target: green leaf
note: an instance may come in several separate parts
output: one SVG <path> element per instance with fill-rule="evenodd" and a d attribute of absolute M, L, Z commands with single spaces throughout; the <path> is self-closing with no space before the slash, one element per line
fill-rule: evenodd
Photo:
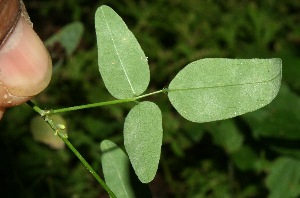
<path fill-rule="evenodd" d="M 214 126 L 213 124 L 213 129 L 211 132 L 211 134 L 213 138 L 214 144 L 221 146 L 227 151 L 225 152 L 231 153 L 236 151 L 240 149 L 243 143 L 244 138 L 235 124 L 233 120 L 226 120 L 218 122 Z"/>
<path fill-rule="evenodd" d="M 193 62 L 180 71 L 170 83 L 168 97 L 175 109 L 185 118 L 194 122 L 206 122 L 225 119 L 237 116 L 260 108 L 271 102 L 277 94 L 279 90 L 281 81 L 281 60 L 276 58 L 272 59 L 240 59 L 208 58 Z"/>
<path fill-rule="evenodd" d="M 233 153 L 230 153 L 230 156 L 235 165 L 241 170 L 243 171 L 250 170 L 256 170 L 257 166 L 256 164 L 258 164 L 260 159 L 259 158 L 253 150 L 252 148 L 246 145 L 245 145 L 240 148 L 240 149 Z"/>
<path fill-rule="evenodd" d="M 99 70 L 105 85 L 109 92 L 115 97 L 119 99 L 130 98 L 140 95 L 147 89 L 150 79 L 150 73 L 147 58 L 144 53 L 135 37 L 118 14 L 113 11 L 109 6 L 102 6 L 97 9 L 95 17 L 96 31 L 98 50 L 98 58 Z"/>
<path fill-rule="evenodd" d="M 101 157 L 104 176 L 106 183 L 110 189 L 114 192 L 117 197 L 122 197 L 126 198 L 135 197 L 133 189 L 131 185 L 130 179 L 129 168 L 129 160 L 126 154 L 114 143 L 108 140 L 105 140 L 101 142 L 100 146 L 102 153 L 102 157 Z"/>
<path fill-rule="evenodd" d="M 271 194 L 267 197 L 274 198 L 281 198 L 283 197 L 288 198 L 299 197 L 300 193 L 300 161 L 295 159 L 289 158 L 279 158 L 273 163 L 268 176 L 266 179 L 266 184 Z"/>
<path fill-rule="evenodd" d="M 151 102 L 146 101 L 140 103 L 132 109 L 128 114 L 125 120 L 124 127 L 124 144 L 130 160 L 134 170 L 141 182 L 146 183 L 150 182 L 154 177 L 157 170 L 160 157 L 162 141 L 162 117 L 161 112 L 158 106 Z"/>
<path fill-rule="evenodd" d="M 255 137 L 271 137 L 280 139 L 295 140 L 300 140 L 300 124 L 300 111 L 299 113 L 300 105 L 300 97 L 290 89 L 286 84 L 282 84 L 281 88 L 275 100 L 269 105 L 265 108 L 259 110 L 242 116 L 243 118 L 251 128 L 252 132 Z"/>
<path fill-rule="evenodd" d="M 281 146 L 273 145 L 272 144 L 271 149 L 276 152 L 280 155 L 283 155 L 288 156 L 293 158 L 297 158 L 300 159 L 300 151 L 299 149 L 291 148 L 287 148 L 283 146 L 285 145 Z M 298 141 L 295 141 L 295 145 L 298 145 Z M 290 145 L 294 144 L 292 143 L 290 144 L 288 145 Z M 280 141 L 281 143 L 281 140 Z"/>
<path fill-rule="evenodd" d="M 56 44 L 54 43 L 59 43 L 65 48 L 67 55 L 71 55 L 74 51 L 78 45 L 82 37 L 84 28 L 81 22 L 74 22 L 72 23 L 71 23 L 62 28 L 59 32 L 55 34 L 46 41 L 45 44 L 46 46 L 50 46 Z"/>

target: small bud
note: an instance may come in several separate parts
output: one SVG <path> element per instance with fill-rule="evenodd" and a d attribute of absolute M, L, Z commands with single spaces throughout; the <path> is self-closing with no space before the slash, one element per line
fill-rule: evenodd
<path fill-rule="evenodd" d="M 64 130 L 66 128 L 65 125 L 61 124 L 57 124 L 57 126 L 60 130 Z"/>

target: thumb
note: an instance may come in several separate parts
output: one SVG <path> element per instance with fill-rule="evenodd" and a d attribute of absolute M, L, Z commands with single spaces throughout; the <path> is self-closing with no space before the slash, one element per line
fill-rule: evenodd
<path fill-rule="evenodd" d="M 28 100 L 33 96 L 37 94 L 45 88 L 50 82 L 52 70 L 52 65 L 50 57 L 45 47 L 37 35 L 23 17 L 20 18 L 10 36 L 0 48 L 0 120 L 6 106 L 7 107 L 18 105 Z"/>
<path fill-rule="evenodd" d="M 2 117 L 3 116 L 4 110 L 2 109 L 0 109 L 0 121 Z"/>

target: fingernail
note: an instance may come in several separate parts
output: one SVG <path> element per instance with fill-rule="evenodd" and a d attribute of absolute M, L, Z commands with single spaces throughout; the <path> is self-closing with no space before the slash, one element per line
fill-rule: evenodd
<path fill-rule="evenodd" d="M 9 36 L 18 21 L 19 18 L 22 13 L 22 5 L 20 2 L 20 0 L 0 0 L 0 22 L 1 20 L 0 27 L 0 49 L 2 45 Z"/>

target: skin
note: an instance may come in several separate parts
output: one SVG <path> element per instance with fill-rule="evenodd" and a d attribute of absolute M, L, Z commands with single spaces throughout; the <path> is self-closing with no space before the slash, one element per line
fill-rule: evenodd
<path fill-rule="evenodd" d="M 29 23 L 21 16 L 14 30 L 5 42 L 0 49 L 0 119 L 1 119 L 6 108 L 18 105 L 23 103 L 30 99 L 35 95 L 42 91 L 50 82 L 52 71 L 52 63 L 48 52 L 42 42 Z"/>

